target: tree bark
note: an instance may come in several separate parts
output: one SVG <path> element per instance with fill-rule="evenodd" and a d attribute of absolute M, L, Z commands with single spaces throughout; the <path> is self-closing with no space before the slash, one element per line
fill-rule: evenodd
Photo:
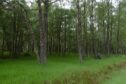
<path fill-rule="evenodd" d="M 76 26 L 77 38 L 78 50 L 80 61 L 81 64 L 83 61 L 83 55 L 82 42 L 83 41 L 82 38 L 82 26 L 81 17 L 81 13 L 80 4 L 79 6 L 80 1 L 78 0 L 77 1 L 76 5 L 77 11 L 77 28 Z"/>
<path fill-rule="evenodd" d="M 39 26 L 40 38 L 40 42 L 39 49 L 40 47 L 39 52 L 39 54 L 38 59 L 40 64 L 45 64 L 46 62 L 47 53 L 46 52 L 47 38 L 46 34 L 47 36 L 47 34 L 44 20 L 42 7 L 41 4 L 42 4 L 41 0 L 38 0 L 38 5 L 39 13 L 38 17 L 39 15 Z"/>

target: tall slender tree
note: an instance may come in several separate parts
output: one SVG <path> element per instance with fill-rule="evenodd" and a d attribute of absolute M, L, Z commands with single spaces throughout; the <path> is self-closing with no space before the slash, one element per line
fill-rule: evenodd
<path fill-rule="evenodd" d="M 80 1 L 81 0 L 76 0 L 76 4 L 77 12 L 77 27 L 76 25 L 77 38 L 78 50 L 80 61 L 81 64 L 83 61 L 83 54 L 82 41 L 83 41 L 82 38 L 82 27 L 81 14 Z"/>

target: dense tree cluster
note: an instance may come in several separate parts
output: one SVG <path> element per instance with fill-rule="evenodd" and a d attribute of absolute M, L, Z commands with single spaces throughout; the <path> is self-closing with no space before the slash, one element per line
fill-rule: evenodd
<path fill-rule="evenodd" d="M 17 57 L 23 53 L 27 52 L 32 53 L 36 53 L 39 63 L 46 63 L 47 55 L 49 54 L 56 53 L 60 54 L 73 53 L 79 53 L 80 62 L 82 62 L 84 57 L 88 55 L 89 54 L 91 54 L 98 58 L 99 54 L 125 54 L 126 52 L 126 25 L 126 21 L 125 16 L 126 18 L 126 1 L 124 0 L 112 1 L 114 0 L 99 0 L 101 1 L 93 0 L 70 0 L 66 1 L 62 0 L 37 0 L 30 5 L 32 6 L 28 6 L 28 2 L 25 2 L 28 0 L 0 0 L 0 51 L 2 56 L 3 56 L 5 52 L 10 52 L 9 56 L 16 58 Z M 66 2 L 67 3 L 72 6 L 70 7 L 66 6 Z"/>

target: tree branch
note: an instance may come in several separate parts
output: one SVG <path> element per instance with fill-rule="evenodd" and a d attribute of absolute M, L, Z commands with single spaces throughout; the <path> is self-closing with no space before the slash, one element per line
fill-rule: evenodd
<path fill-rule="evenodd" d="M 61 0 L 56 0 L 52 2 L 49 3 L 52 4 L 56 2 Z"/>
<path fill-rule="evenodd" d="M 40 0 L 44 3 L 45 3 L 45 0 Z"/>

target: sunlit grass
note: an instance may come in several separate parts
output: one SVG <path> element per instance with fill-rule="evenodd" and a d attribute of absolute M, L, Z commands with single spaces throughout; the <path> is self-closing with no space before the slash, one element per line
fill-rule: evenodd
<path fill-rule="evenodd" d="M 126 69 L 122 69 L 122 70 L 114 72 L 113 72 L 108 80 L 104 80 L 106 81 L 102 84 L 126 84 Z"/>

